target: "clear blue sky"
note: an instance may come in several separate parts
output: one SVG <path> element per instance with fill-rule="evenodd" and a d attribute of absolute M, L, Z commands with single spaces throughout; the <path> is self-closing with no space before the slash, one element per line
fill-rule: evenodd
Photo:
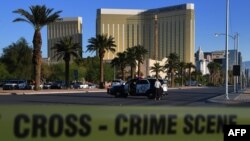
<path fill-rule="evenodd" d="M 194 3 L 195 5 L 196 27 L 195 52 L 200 45 L 203 51 L 225 50 L 225 37 L 221 36 L 216 38 L 213 33 L 225 33 L 225 16 L 226 0 L 10 0 L 1 2 L 0 15 L 0 54 L 2 54 L 2 49 L 15 42 L 21 37 L 25 37 L 31 46 L 34 31 L 30 25 L 26 23 L 13 23 L 12 20 L 20 16 L 11 12 L 21 7 L 22 8 L 28 10 L 29 5 L 44 4 L 49 8 L 53 8 L 56 10 L 63 10 L 60 17 L 72 17 L 81 16 L 83 19 L 83 47 L 86 51 L 87 40 L 91 37 L 95 37 L 95 29 L 96 9 L 101 8 L 115 8 L 138 9 L 147 9 L 163 7 L 187 3 Z M 240 36 L 239 41 L 239 49 L 242 53 L 244 62 L 250 60 L 250 50 L 249 46 L 250 38 L 250 15 L 249 0 L 230 0 L 230 33 L 232 36 L 235 32 L 239 32 Z M 47 57 L 47 39 L 46 26 L 42 31 L 42 40 L 43 38 L 42 53 L 43 57 Z M 230 39 L 229 45 L 230 45 L 229 49 L 233 49 L 233 40 Z M 84 53 L 84 57 L 88 56 L 89 54 Z"/>

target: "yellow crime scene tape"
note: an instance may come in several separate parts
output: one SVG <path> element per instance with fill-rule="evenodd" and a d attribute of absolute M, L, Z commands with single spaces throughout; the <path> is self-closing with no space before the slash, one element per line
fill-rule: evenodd
<path fill-rule="evenodd" d="M 0 141 L 223 141 L 223 125 L 239 125 L 250 124 L 250 113 L 248 108 L 235 108 L 229 107 L 223 108 L 213 107 L 215 108 L 197 107 L 134 107 L 126 106 L 128 107 L 84 106 L 74 106 L 70 105 L 66 106 L 49 106 L 27 105 L 23 106 L 17 105 L 4 105 L 0 107 Z"/>

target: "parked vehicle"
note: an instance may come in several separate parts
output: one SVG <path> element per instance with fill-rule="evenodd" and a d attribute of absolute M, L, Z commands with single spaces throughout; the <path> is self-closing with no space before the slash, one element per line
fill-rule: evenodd
<path fill-rule="evenodd" d="M 75 82 L 74 84 L 73 82 L 73 86 L 72 84 L 73 88 L 78 89 L 88 88 L 88 84 L 87 84 L 80 82 Z"/>
<path fill-rule="evenodd" d="M 27 86 L 27 81 L 25 80 L 7 80 L 3 86 L 3 90 L 10 90 L 21 89 L 25 89 Z"/>
<path fill-rule="evenodd" d="M 98 87 L 97 86 L 96 84 L 90 83 L 89 82 L 88 87 L 89 89 L 94 88 Z"/>
<path fill-rule="evenodd" d="M 53 89 L 60 89 L 65 88 L 65 82 L 63 81 L 57 81 L 53 82 L 50 88 Z"/>
<path fill-rule="evenodd" d="M 155 91 L 156 91 L 154 86 L 156 79 L 152 78 L 148 78 L 150 79 L 132 79 L 129 81 L 124 85 L 119 85 L 111 87 L 108 93 L 115 96 L 116 97 L 126 97 L 130 95 L 131 96 L 146 96 L 150 99 L 155 98 Z M 167 81 L 165 81 L 161 79 L 159 79 L 162 85 L 162 96 L 167 95 L 168 88 L 167 87 Z"/>
<path fill-rule="evenodd" d="M 5 81 L 0 81 L 0 87 L 4 87 L 3 86 L 5 83 Z"/>
<path fill-rule="evenodd" d="M 43 89 L 51 89 L 51 87 L 53 83 L 52 82 L 48 82 L 43 84 Z"/>
<path fill-rule="evenodd" d="M 34 90 L 35 89 L 35 85 L 33 84 L 30 84 L 26 85 L 25 89 L 30 90 Z M 43 83 L 42 85 L 41 83 L 39 88 L 42 89 L 43 89 Z"/>

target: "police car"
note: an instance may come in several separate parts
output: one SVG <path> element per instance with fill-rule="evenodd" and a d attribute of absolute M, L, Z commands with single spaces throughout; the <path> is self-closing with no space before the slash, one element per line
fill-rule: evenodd
<path fill-rule="evenodd" d="M 147 78 L 149 79 L 132 79 L 129 81 L 125 83 L 125 85 L 116 86 L 111 88 L 109 94 L 114 95 L 115 97 L 119 97 L 136 96 L 146 96 L 150 99 L 155 98 L 155 88 L 154 86 L 156 79 L 152 78 Z M 161 79 L 159 79 L 162 85 L 162 96 L 167 95 L 167 89 L 168 91 L 167 85 L 167 81 L 165 81 Z"/>
<path fill-rule="evenodd" d="M 126 83 L 122 80 L 120 79 L 116 79 L 118 80 L 114 80 L 110 83 L 112 84 L 107 88 L 107 93 L 110 94 L 114 95 L 114 92 L 118 91 L 116 89 L 120 87 L 122 85 Z"/>

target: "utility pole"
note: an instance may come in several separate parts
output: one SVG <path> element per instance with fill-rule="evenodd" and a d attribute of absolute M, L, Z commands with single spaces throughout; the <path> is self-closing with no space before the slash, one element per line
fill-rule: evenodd
<path fill-rule="evenodd" d="M 228 35 L 229 27 L 229 0 L 226 0 L 226 40 L 225 55 L 226 60 L 225 75 L 225 95 L 227 100 L 229 100 L 228 91 L 228 37 L 229 33 Z"/>
<path fill-rule="evenodd" d="M 239 36 L 238 32 L 236 32 L 235 36 L 236 40 L 235 38 L 236 42 L 236 65 L 239 65 L 238 58 L 238 47 L 239 43 L 238 45 L 239 41 Z M 238 93 L 238 76 L 236 76 L 236 93 Z"/>

